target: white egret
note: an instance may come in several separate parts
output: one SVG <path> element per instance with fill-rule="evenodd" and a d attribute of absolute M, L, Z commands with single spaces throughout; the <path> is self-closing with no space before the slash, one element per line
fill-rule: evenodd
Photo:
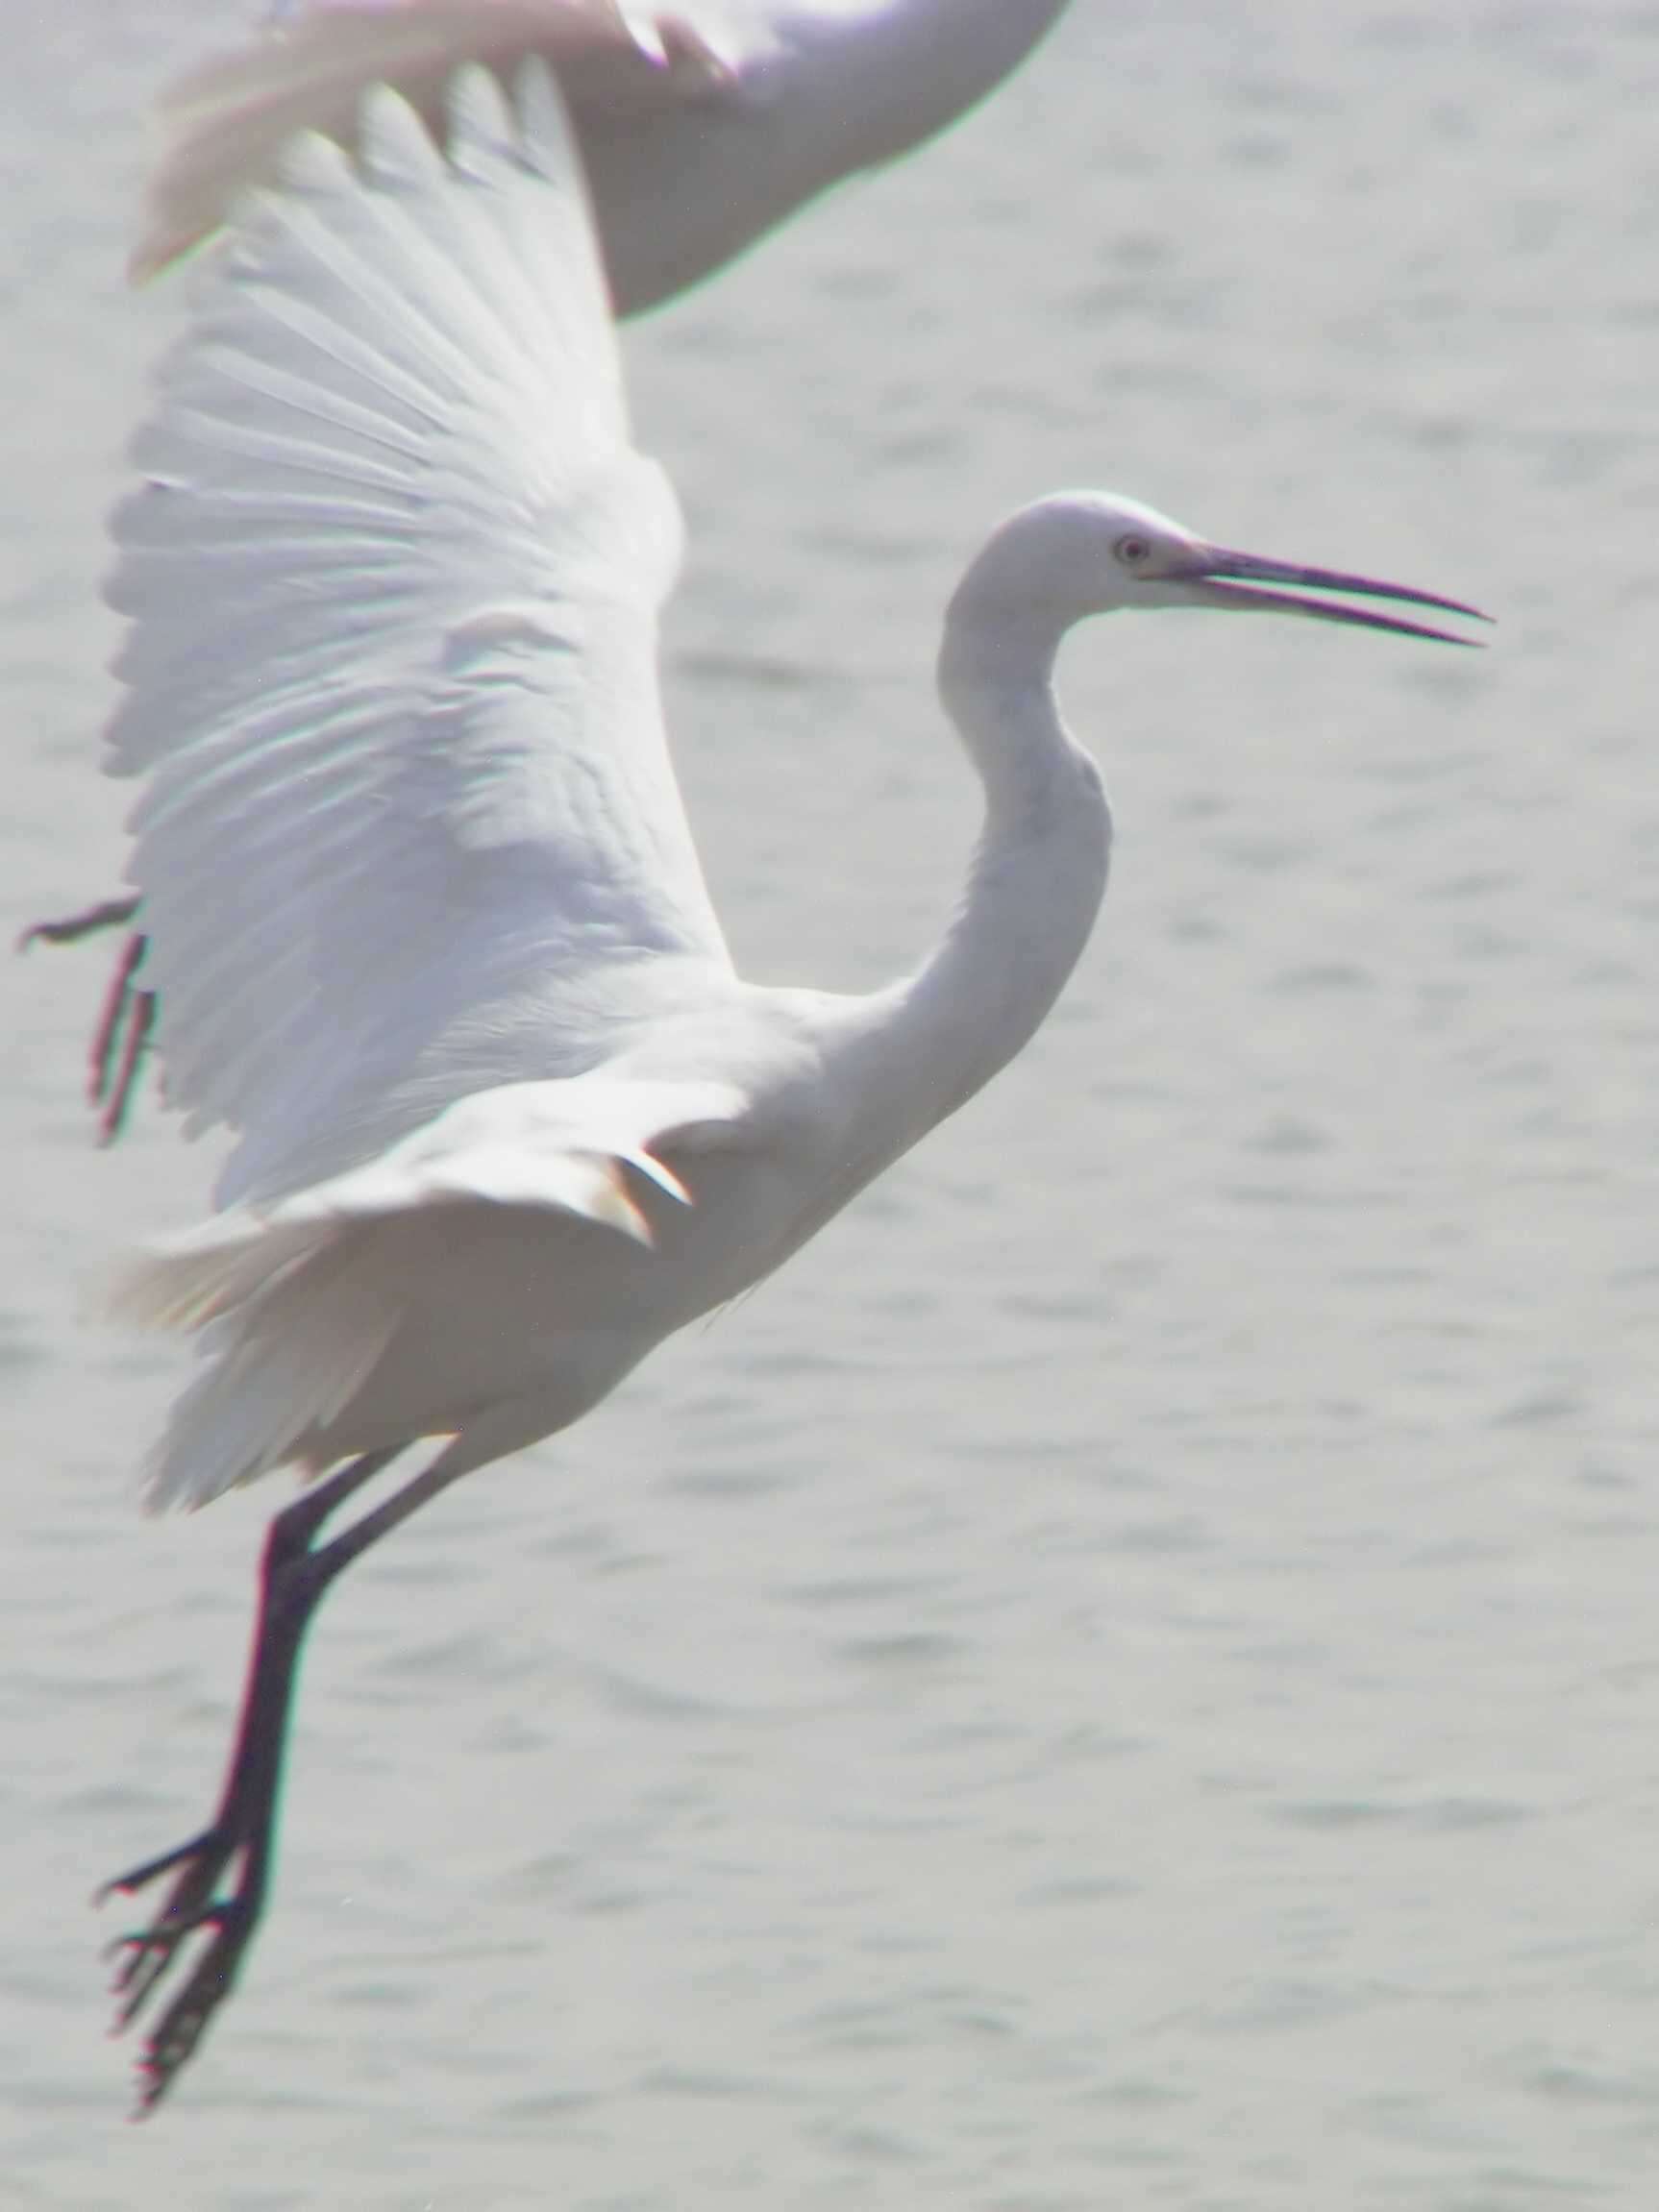
<path fill-rule="evenodd" d="M 222 1796 L 205 1831 L 110 1885 L 128 1892 L 172 1878 L 148 1928 L 122 1939 L 121 2020 L 136 2017 L 181 1967 L 141 2056 L 143 2107 L 161 2097 L 230 1989 L 262 1907 L 296 1657 L 316 1603 L 349 1561 L 461 1476 L 578 1420 L 666 1336 L 760 1280 L 1016 1053 L 1041 1022 L 1087 940 L 1106 881 L 1111 821 L 1098 770 L 1061 724 L 1051 678 L 1063 635 L 1082 618 L 1128 606 L 1275 611 L 1462 643 L 1448 631 L 1292 592 L 1349 593 L 1473 614 L 1428 593 L 1226 553 L 1130 500 L 1086 492 L 1047 499 L 1005 521 L 967 569 L 945 622 L 938 690 L 984 789 L 984 823 L 954 921 L 915 971 L 868 995 L 751 986 L 734 973 L 680 801 L 658 710 L 656 628 L 681 543 L 673 489 L 630 441 L 617 352 L 575 153 L 550 79 L 532 67 L 513 113 L 481 72 L 457 86 L 446 160 L 395 94 L 370 95 L 356 169 L 321 138 L 303 141 L 206 280 L 133 451 L 143 483 L 116 511 L 111 603 L 130 617 L 109 766 L 148 779 L 133 819 L 172 1103 L 236 1135 L 214 1221 L 130 1265 L 115 1296 L 128 1317 L 202 1333 L 199 1364 L 147 1465 L 149 1504 L 196 1506 L 282 1466 L 315 1481 L 270 1527 L 247 1690 Z M 438 1446 L 403 1487 L 327 1540 L 329 1517 L 402 1451 Z"/>
<path fill-rule="evenodd" d="M 207 61 L 169 88 L 160 104 L 168 140 L 149 183 L 142 231 L 131 263 L 136 279 L 151 276 L 221 225 L 239 189 L 271 177 L 284 142 L 305 127 L 355 147 L 361 93 L 378 81 L 399 89 L 441 136 L 446 81 L 463 61 L 486 63 L 506 78 L 529 56 L 542 57 L 557 73 L 582 151 L 615 311 L 627 315 L 657 304 L 717 269 L 803 204 L 848 175 L 890 160 L 942 129 L 1008 76 L 1062 13 L 1070 0 L 699 0 L 661 13 L 616 0 L 290 0 L 245 44 Z M 119 958 L 90 1046 L 88 1089 L 106 1143 L 120 1134 L 156 1019 L 154 991 L 138 984 L 145 939 L 132 936 Z M 135 920 L 137 900 L 113 899 L 26 930 L 22 942 L 70 943 Z"/>

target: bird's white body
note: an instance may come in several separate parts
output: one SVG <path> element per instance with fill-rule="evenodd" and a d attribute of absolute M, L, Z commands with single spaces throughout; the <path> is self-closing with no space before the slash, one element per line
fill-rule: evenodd
<path fill-rule="evenodd" d="M 342 1458 L 433 1435 L 456 1435 L 453 1463 L 484 1462 L 546 1437 L 587 1413 L 664 1337 L 768 1276 L 865 1186 L 990 1077 L 1034 1030 L 1080 948 L 1103 890 L 1109 823 L 1093 772 L 1080 756 L 1075 780 L 996 855 L 990 885 L 936 961 L 904 984 L 866 998 L 731 983 L 644 1023 L 639 1040 L 584 1075 L 511 1081 L 505 1071 L 538 1062 L 533 1023 L 492 1048 L 493 1087 L 467 1091 L 477 1064 L 464 1052 L 454 1083 L 460 1099 L 363 1164 L 276 1202 L 234 1210 L 138 1266 L 120 1302 L 131 1317 L 177 1327 L 231 1313 L 235 1334 L 182 1399 L 153 1476 L 153 1502 L 198 1502 L 287 1459 L 320 1469 Z M 392 1133 L 431 1106 L 431 1069 L 414 1088 L 394 1085 L 384 1099 L 378 1133 Z M 1017 907 L 1028 935 L 1009 941 L 997 917 Z M 979 1001 L 983 1019 L 965 1025 L 958 1011 L 965 996 Z"/>
<path fill-rule="evenodd" d="M 752 986 L 733 971 L 680 800 L 659 711 L 656 623 L 680 561 L 680 511 L 664 475 L 634 449 L 579 160 L 552 79 L 531 63 L 517 118 L 482 69 L 461 81 L 443 155 L 398 96 L 371 97 L 356 166 L 320 137 L 293 149 L 281 186 L 212 266 L 133 452 L 146 481 L 117 511 L 111 602 L 135 620 L 116 666 L 129 688 L 109 730 L 111 771 L 148 778 L 133 823 L 169 1096 L 193 1126 L 234 1131 L 218 1220 L 128 1276 L 129 1313 L 206 1331 L 202 1364 L 150 1466 L 151 1501 L 198 1503 L 285 1462 L 309 1467 L 435 1435 L 453 1438 L 435 1465 L 453 1475 L 569 1424 L 670 1332 L 757 1281 L 1018 1051 L 1047 1013 L 1087 940 L 1106 881 L 1111 822 L 1097 770 L 1061 725 L 1051 678 L 1060 639 L 1077 621 L 1126 603 L 1270 606 L 1395 629 L 1416 626 L 1215 580 L 1238 576 L 1420 601 L 1424 595 L 1222 553 L 1130 500 L 1072 493 L 1023 509 L 990 537 L 953 599 L 939 659 L 940 696 L 985 790 L 985 823 L 953 923 L 915 972 L 865 997 Z"/>
<path fill-rule="evenodd" d="M 117 666 L 130 690 L 111 727 L 111 768 L 150 777 L 134 821 L 170 1095 L 199 1126 L 224 1121 L 238 1135 L 220 1193 L 233 1211 L 133 1278 L 128 1310 L 213 1331 L 152 1470 L 154 1499 L 196 1503 L 286 1460 L 317 1466 L 390 1440 L 449 1434 L 454 1463 L 492 1458 L 576 1419 L 667 1333 L 757 1281 L 1008 1058 L 1041 1020 L 1083 944 L 1103 889 L 1109 823 L 1095 769 L 1062 732 L 1047 678 L 1067 613 L 1043 613 L 1014 673 L 979 663 L 975 634 L 949 630 L 941 680 L 988 788 L 987 829 L 957 922 L 917 973 L 867 998 L 752 986 L 733 973 L 677 795 L 656 697 L 656 618 L 679 560 L 679 513 L 665 479 L 629 442 L 616 354 L 584 205 L 556 98 L 536 80 L 523 139 L 482 75 L 458 106 L 452 169 L 389 94 L 375 104 L 358 175 L 318 140 L 296 154 L 284 192 L 209 282 L 135 452 L 149 480 L 118 513 L 111 603 L 136 619 Z"/>
<path fill-rule="evenodd" d="M 152 184 L 134 270 L 148 275 L 221 222 L 238 187 L 268 176 L 281 147 L 297 129 L 319 129 L 353 143 L 362 92 L 379 80 L 392 85 L 433 123 L 441 119 L 445 84 L 461 62 L 483 61 L 508 77 L 527 57 L 543 57 L 560 77 L 586 165 L 614 305 L 624 314 L 654 305 L 700 280 L 836 181 L 894 158 L 935 134 L 1003 81 L 1065 10 L 1069 0 L 688 0 L 684 7 L 617 6 L 614 0 L 305 0 L 251 44 L 205 64 L 163 100 L 169 140 Z"/>

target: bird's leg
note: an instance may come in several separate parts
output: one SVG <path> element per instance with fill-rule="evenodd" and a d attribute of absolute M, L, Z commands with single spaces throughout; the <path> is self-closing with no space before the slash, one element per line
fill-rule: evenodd
<path fill-rule="evenodd" d="M 262 1557 L 260 1608 L 235 1741 L 218 1805 L 208 1827 L 185 1844 L 126 1872 L 99 1891 L 99 1903 L 117 1892 L 134 1894 L 170 1873 L 174 1879 L 148 1928 L 117 1939 L 111 1950 L 120 1956 L 113 1985 L 119 2032 L 141 2012 L 190 1936 L 211 1931 L 189 1974 L 148 2036 L 139 2062 L 138 2115 L 154 2107 L 191 2054 L 216 2007 L 229 1995 L 260 1917 L 268 1884 L 285 1736 L 301 1646 L 315 1607 L 335 1576 L 372 1537 L 359 1538 L 359 1523 L 328 1544 L 313 1548 L 312 1539 L 331 1514 L 396 1456 L 395 1449 L 359 1456 L 273 1519 Z M 221 1880 L 235 1867 L 235 1880 L 221 1895 Z"/>
<path fill-rule="evenodd" d="M 99 1143 L 107 1147 L 121 1135 L 143 1064 L 154 1035 L 158 1004 L 156 992 L 135 987 L 134 979 L 147 949 L 147 939 L 139 933 L 128 941 L 107 995 L 89 1057 L 88 1090 L 91 1102 L 100 1108 Z M 114 1038 L 125 1028 L 118 1065 L 114 1061 Z"/>
<path fill-rule="evenodd" d="M 106 995 L 88 1055 L 87 1093 L 92 1105 L 100 1108 L 99 1142 L 108 1146 L 121 1134 L 156 1021 L 156 995 L 135 982 L 148 945 L 142 932 L 128 937 Z M 106 929 L 124 926 L 134 919 L 140 902 L 136 897 L 105 901 L 75 915 L 32 925 L 18 939 L 18 950 L 26 950 L 33 943 L 70 944 Z"/>
<path fill-rule="evenodd" d="M 355 1558 L 480 1462 L 477 1451 L 459 1438 L 396 1492 L 323 1545 L 311 1541 L 334 1512 L 394 1459 L 402 1446 L 359 1456 L 277 1516 L 270 1527 L 261 1566 L 260 1603 L 235 1742 L 219 1803 L 210 1826 L 190 1841 L 118 1877 L 98 1894 L 133 1893 L 168 1873 L 176 1878 L 147 1929 L 117 1939 L 117 2032 L 138 2015 L 189 1935 L 210 1929 L 210 1939 L 148 2037 L 139 2059 L 138 2118 L 154 2108 L 195 2049 L 219 2003 L 229 1995 L 259 1919 L 268 1882 L 286 1729 L 303 1636 L 323 1592 Z M 235 1885 L 221 1897 L 218 1883 L 234 1860 L 239 1862 Z"/>

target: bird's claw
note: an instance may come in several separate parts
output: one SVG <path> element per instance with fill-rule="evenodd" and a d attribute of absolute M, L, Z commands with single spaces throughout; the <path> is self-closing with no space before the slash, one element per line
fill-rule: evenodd
<path fill-rule="evenodd" d="M 116 1962 L 110 1991 L 117 2005 L 111 2032 L 120 2035 L 142 2012 L 189 1938 L 207 1931 L 210 1937 L 184 1983 L 148 2036 L 136 2063 L 140 2081 L 136 2118 L 152 2109 L 193 2051 L 214 2008 L 226 1993 L 252 1929 L 253 1912 L 242 1895 L 215 1896 L 215 1885 L 241 1846 L 238 1838 L 212 1828 L 184 1845 L 137 1866 L 102 1886 L 96 1897 L 100 1904 L 115 1894 L 134 1895 L 171 1871 L 178 1877 L 149 1928 L 124 1932 L 106 1947 L 104 1956 Z"/>
<path fill-rule="evenodd" d="M 204 1954 L 183 1989 L 154 2028 L 136 2061 L 138 2083 L 133 2119 L 142 2119 L 155 2107 L 194 2051 L 216 2005 L 227 1993 L 240 1949 L 222 1932 Z M 228 1955 L 221 1959 L 221 1950 L 230 1945 Z"/>
<path fill-rule="evenodd" d="M 101 1884 L 93 1893 L 93 1905 L 100 1908 L 116 1895 L 136 1895 L 166 1873 L 191 1865 L 198 1873 L 208 1869 L 208 1888 L 228 1861 L 236 1844 L 217 1827 L 210 1827 L 181 1845 L 142 1862 Z M 181 1882 L 181 1893 L 188 1885 Z"/>
<path fill-rule="evenodd" d="M 128 1931 L 113 1938 L 101 1954 L 108 1960 L 119 1962 L 111 1986 L 111 1995 L 126 1996 L 141 1978 L 146 1990 L 170 1962 L 180 1944 L 203 1929 L 211 1928 L 221 1932 L 237 1926 L 244 1916 L 237 1899 L 210 1899 L 199 1906 L 176 1913 L 169 1911 L 148 1929 Z M 142 2003 L 141 1991 L 134 2002 Z M 120 2024 L 130 2017 L 130 2007 Z"/>
<path fill-rule="evenodd" d="M 213 1938 L 201 1954 L 186 1981 L 151 2029 L 136 2060 L 137 2086 L 134 2119 L 142 2118 L 155 2107 L 196 2048 L 217 2004 L 227 1996 L 249 1931 L 235 1915 L 207 1915 L 197 1926 L 217 1922 Z M 153 1968 L 119 2008 L 111 2033 L 119 2035 L 129 2026 L 175 1954 L 177 1944 L 190 1930 L 182 1929 L 171 1933 L 159 1956 L 147 1948 L 142 1954 Z"/>

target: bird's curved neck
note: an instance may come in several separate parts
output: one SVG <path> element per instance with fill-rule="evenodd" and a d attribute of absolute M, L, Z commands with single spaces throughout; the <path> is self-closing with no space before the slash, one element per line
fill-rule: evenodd
<path fill-rule="evenodd" d="M 1098 769 L 1064 729 L 1052 684 L 1058 632 L 1013 624 L 988 627 L 953 614 L 947 627 L 939 667 L 939 693 L 985 789 L 985 817 L 957 913 L 930 959 L 894 994 L 891 1034 L 904 1038 L 904 1057 L 929 1126 L 953 1111 L 1022 1049 L 1048 1014 L 1087 942 L 1105 890 L 1111 841 L 1111 816 Z"/>

